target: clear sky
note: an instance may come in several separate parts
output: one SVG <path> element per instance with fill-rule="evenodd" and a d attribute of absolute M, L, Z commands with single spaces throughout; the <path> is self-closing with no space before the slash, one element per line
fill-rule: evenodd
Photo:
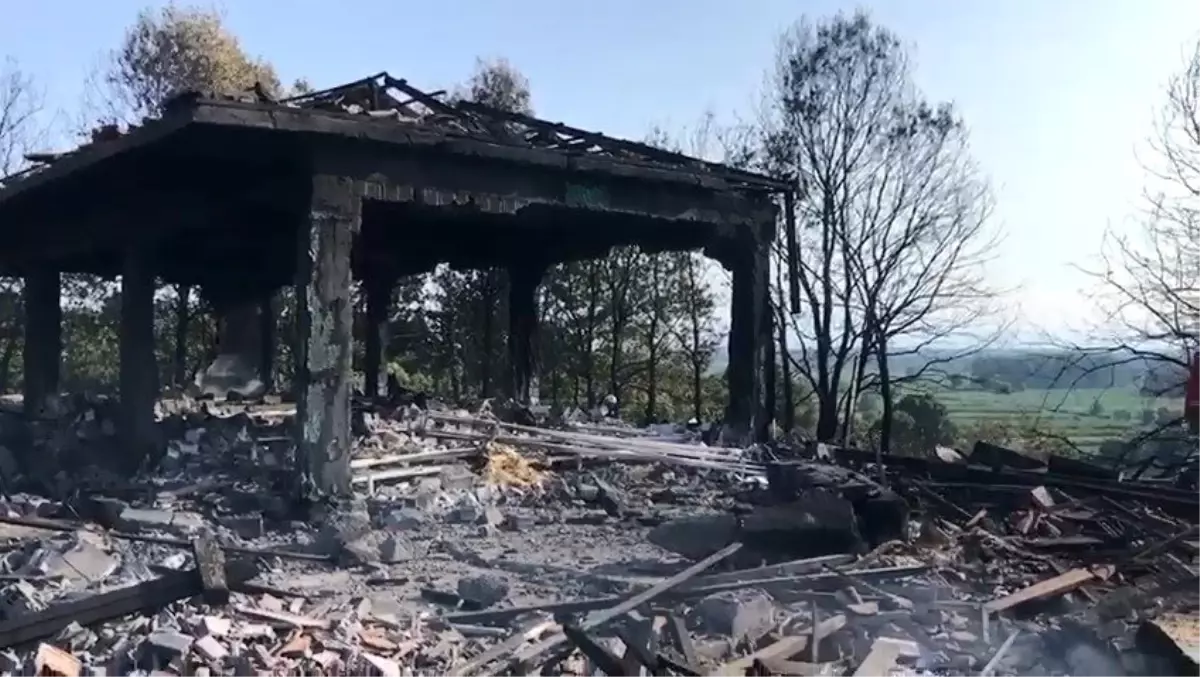
<path fill-rule="evenodd" d="M 1136 208 L 1143 177 L 1134 150 L 1146 137 L 1166 79 L 1181 66 L 1185 43 L 1200 36 L 1200 0 L 884 0 L 868 3 L 766 0 L 617 0 L 562 2 L 547 0 L 444 0 L 440 2 L 231 0 L 221 5 L 247 51 L 272 60 L 285 83 L 303 75 L 318 89 L 384 70 L 424 88 L 447 87 L 467 77 L 477 56 L 504 56 L 528 76 L 539 116 L 620 136 L 641 138 L 652 124 L 688 125 L 708 108 L 725 117 L 750 109 L 772 59 L 777 34 L 802 15 L 819 16 L 862 5 L 915 48 L 918 84 L 933 98 L 954 100 L 971 126 L 975 156 L 996 185 L 997 219 L 1008 235 L 990 272 L 1001 286 L 1023 288 L 1012 300 L 1021 307 L 1025 326 L 1057 329 L 1083 321 L 1089 307 L 1079 292 L 1087 281 L 1069 268 L 1096 252 L 1105 226 L 1122 224 Z M 69 111 L 78 106 L 82 80 L 104 51 L 113 47 L 145 2 L 135 0 L 11 2 L 0 25 L 0 55 L 13 55 L 44 87 L 51 106 Z"/>

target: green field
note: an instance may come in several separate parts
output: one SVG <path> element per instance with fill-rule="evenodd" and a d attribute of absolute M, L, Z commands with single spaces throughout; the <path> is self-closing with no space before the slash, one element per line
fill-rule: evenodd
<path fill-rule="evenodd" d="M 1181 398 L 1142 398 L 1134 388 L 1107 388 L 1101 389 L 1051 390 L 1027 390 L 1006 394 L 975 390 L 959 390 L 939 389 L 932 392 L 946 407 L 952 420 L 961 427 L 988 421 L 1020 420 L 1033 424 L 1040 430 L 1064 436 L 1081 448 L 1095 448 L 1105 440 L 1127 438 L 1143 427 L 1143 411 L 1148 410 L 1155 412 L 1163 407 L 1173 413 L 1182 412 L 1183 404 Z"/>

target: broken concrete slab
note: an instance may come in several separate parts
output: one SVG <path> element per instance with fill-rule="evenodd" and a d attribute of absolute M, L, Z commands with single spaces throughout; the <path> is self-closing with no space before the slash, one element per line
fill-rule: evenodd
<path fill-rule="evenodd" d="M 165 658 L 169 659 L 186 654 L 191 647 L 194 641 L 192 637 L 183 633 L 169 630 L 163 630 L 149 634 L 148 640 L 149 645 L 155 650 L 161 653 Z"/>
<path fill-rule="evenodd" d="M 252 540 L 264 537 L 265 533 L 262 514 L 254 514 L 252 515 L 230 516 L 224 516 L 220 518 L 220 524 L 227 529 L 233 532 L 239 537 L 246 540 Z"/>
<path fill-rule="evenodd" d="M 740 540 L 753 550 L 795 557 L 810 557 L 828 554 L 854 552 L 864 547 L 858 528 L 857 517 L 852 503 L 830 491 L 822 489 L 811 489 L 789 503 L 777 505 L 759 506 L 741 518 Z"/>
<path fill-rule="evenodd" d="M 481 608 L 487 608 L 502 601 L 509 595 L 509 582 L 500 576 L 488 574 L 460 578 L 457 584 L 457 592 L 460 598 L 477 605 Z"/>
<path fill-rule="evenodd" d="M 419 510 L 411 508 L 401 508 L 387 511 L 383 516 L 382 521 L 382 527 L 390 530 L 405 531 L 409 531 L 421 528 L 427 521 L 427 517 L 425 513 Z"/>
<path fill-rule="evenodd" d="M 152 530 L 156 529 L 169 531 L 183 535 L 190 535 L 200 530 L 206 526 L 206 522 L 202 516 L 193 512 L 158 509 L 125 507 L 121 511 L 118 519 L 119 529 L 129 531 Z"/>
<path fill-rule="evenodd" d="M 706 633 L 729 636 L 735 644 L 745 640 L 755 642 L 773 628 L 775 621 L 775 605 L 765 593 L 755 590 L 714 594 L 704 598 L 696 605 L 693 619 Z"/>
<path fill-rule="evenodd" d="M 53 547 L 44 547 L 35 552 L 22 569 L 27 572 L 79 581 L 88 584 L 103 580 L 113 573 L 120 564 L 120 559 L 106 552 L 86 538 L 76 538 L 73 543 L 61 551 Z"/>
<path fill-rule="evenodd" d="M 379 548 L 379 558 L 382 563 L 396 563 L 412 560 L 415 556 L 415 552 L 411 544 L 403 538 L 395 534 L 390 534 L 383 538 Z"/>
<path fill-rule="evenodd" d="M 689 559 L 698 560 L 713 554 L 729 543 L 733 542 L 738 532 L 738 519 L 735 515 L 720 513 L 685 517 L 667 522 L 652 529 L 647 536 L 648 541 L 663 549 Z"/>
<path fill-rule="evenodd" d="M 347 550 L 347 546 L 360 542 L 373 531 L 372 521 L 369 513 L 365 507 L 353 507 L 346 510 L 339 510 L 326 516 L 316 537 L 316 546 L 320 552 L 337 557 Z M 367 544 L 373 548 L 376 544 Z"/>

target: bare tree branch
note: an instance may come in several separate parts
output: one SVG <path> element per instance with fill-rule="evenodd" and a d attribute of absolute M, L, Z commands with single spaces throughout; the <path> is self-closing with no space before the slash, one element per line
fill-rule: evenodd
<path fill-rule="evenodd" d="M 1185 379 L 1190 356 L 1200 347 L 1200 43 L 1195 44 L 1182 72 L 1169 82 L 1166 103 L 1157 119 L 1156 134 L 1152 140 L 1153 158 L 1144 162 L 1150 180 L 1145 191 L 1145 204 L 1138 230 L 1133 233 L 1107 232 L 1096 264 L 1079 268 L 1095 282 L 1094 300 L 1103 317 L 1093 330 L 1096 340 L 1089 346 L 1072 345 L 1071 349 L 1090 355 L 1126 356 L 1174 371 L 1180 386 Z"/>
<path fill-rule="evenodd" d="M 0 180 L 24 168 L 26 154 L 34 151 L 36 146 L 44 140 L 46 129 L 39 125 L 38 115 L 42 112 L 44 105 L 44 94 L 35 87 L 32 77 L 21 69 L 15 59 L 9 57 L 0 62 Z"/>
<path fill-rule="evenodd" d="M 1008 324 L 992 322 L 990 335 L 974 340 L 979 327 L 998 314 L 998 291 L 988 286 L 983 271 L 997 240 L 990 229 L 991 199 L 989 187 L 970 159 L 965 128 L 948 105 L 930 106 L 914 88 L 907 53 L 896 37 L 860 12 L 815 24 L 799 23 L 781 39 L 762 129 L 761 166 L 776 175 L 795 178 L 806 194 L 797 206 L 801 257 L 795 274 L 806 308 L 800 317 L 788 318 L 799 341 L 799 357 L 793 362 L 818 399 L 817 439 L 830 439 L 862 386 L 881 386 L 886 403 L 891 378 L 885 362 L 893 346 L 903 351 L 945 343 L 971 346 L 962 351 L 968 354 L 994 341 Z M 884 357 L 873 374 L 866 368 L 868 356 Z"/>

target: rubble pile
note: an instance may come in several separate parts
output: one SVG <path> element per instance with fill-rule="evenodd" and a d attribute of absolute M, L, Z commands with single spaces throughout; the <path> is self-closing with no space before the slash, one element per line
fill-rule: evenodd
<path fill-rule="evenodd" d="M 357 406 L 352 500 L 316 515 L 297 513 L 287 500 L 290 458 L 289 405 L 163 403 L 162 428 L 170 441 L 154 469 L 135 475 L 99 471 L 85 463 L 55 465 L 54 482 L 35 481 L 38 470 L 5 468 L 6 492 L 0 510 L 0 674 L 310 674 L 666 674 L 843 675 L 926 674 L 1197 674 L 1200 649 L 1197 582 L 1199 496 L 1160 482 L 1124 481 L 1090 465 L 1031 458 L 991 445 L 928 459 L 886 458 L 846 449 L 730 449 L 706 447 L 687 425 L 646 430 L 560 419 L 540 427 L 451 411 Z M 57 457 L 83 458 L 102 417 L 82 404 L 41 425 L 35 444 L 54 443 Z"/>

